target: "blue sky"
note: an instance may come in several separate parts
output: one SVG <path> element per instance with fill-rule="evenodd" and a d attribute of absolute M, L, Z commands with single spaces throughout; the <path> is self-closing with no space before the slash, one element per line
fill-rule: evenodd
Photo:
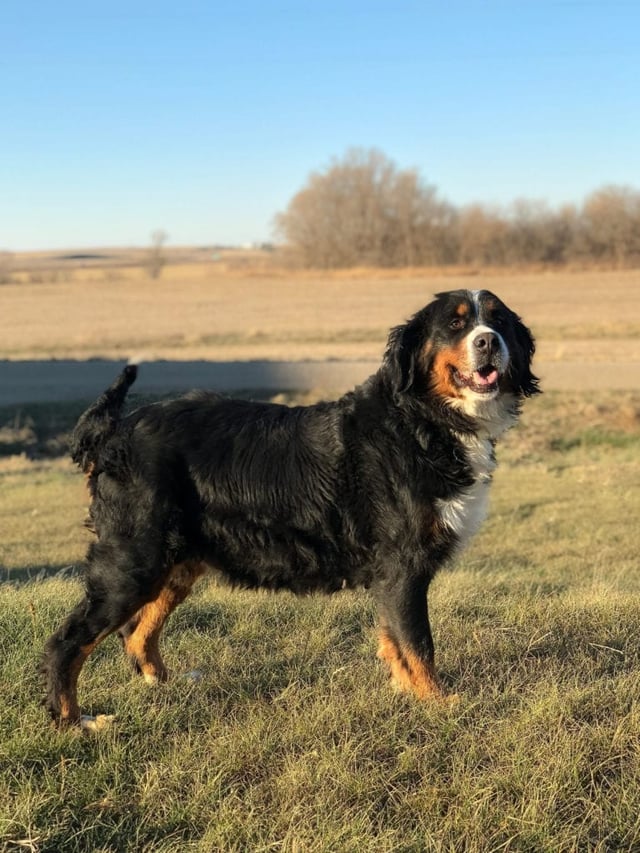
<path fill-rule="evenodd" d="M 417 167 L 425 179 L 456 205 L 475 201 L 503 204 L 520 197 L 575 203 L 604 183 L 630 184 L 640 189 L 640 4 L 635 0 L 442 0 L 435 2 L 336 0 L 265 0 L 84 2 L 4 0 L 0 8 L 0 250 L 149 244 L 151 230 L 164 228 L 173 244 L 243 243 L 271 239 L 273 215 L 284 208 L 312 171 L 321 169 L 352 147 L 377 147 L 402 167 Z"/>

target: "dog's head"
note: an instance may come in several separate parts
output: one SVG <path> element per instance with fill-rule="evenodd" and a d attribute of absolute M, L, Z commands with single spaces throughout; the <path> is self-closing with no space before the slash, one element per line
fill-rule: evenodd
<path fill-rule="evenodd" d="M 535 349 L 533 337 L 520 318 L 497 297 L 488 291 L 458 290 L 439 294 L 434 301 L 418 312 L 405 324 L 391 331 L 385 356 L 384 369 L 395 394 L 433 395 L 468 414 L 476 413 L 483 403 L 508 395 L 519 398 L 539 393 L 538 380 L 531 372 L 531 363 Z"/>

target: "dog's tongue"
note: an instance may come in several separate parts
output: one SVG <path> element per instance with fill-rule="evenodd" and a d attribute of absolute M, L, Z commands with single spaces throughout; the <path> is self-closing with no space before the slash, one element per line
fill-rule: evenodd
<path fill-rule="evenodd" d="M 486 369 L 475 371 L 473 374 L 473 379 L 476 384 L 480 386 L 491 385 L 497 382 L 499 377 L 498 372 L 494 367 L 488 370 Z"/>

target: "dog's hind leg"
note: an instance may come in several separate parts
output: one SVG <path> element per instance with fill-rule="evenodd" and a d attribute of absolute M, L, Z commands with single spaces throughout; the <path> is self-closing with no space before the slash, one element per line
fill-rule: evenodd
<path fill-rule="evenodd" d="M 80 711 L 77 699 L 77 685 L 79 674 L 86 660 L 99 643 L 125 623 L 147 602 L 157 595 L 158 586 L 162 581 L 162 570 L 158 568 L 158 563 L 145 565 L 140 553 L 129 543 L 118 540 L 95 543 L 89 550 L 85 579 L 86 595 L 46 644 L 42 669 L 46 682 L 45 706 L 55 721 L 61 724 L 74 723 L 80 721 Z"/>
<path fill-rule="evenodd" d="M 409 577 L 398 578 L 395 584 L 378 591 L 378 598 L 380 610 L 380 625 L 378 657 L 389 666 L 393 685 L 400 691 L 410 693 L 423 700 L 443 696 L 434 661 L 434 646 L 429 623 L 427 604 L 428 579 L 424 577 L 413 578 Z"/>
<path fill-rule="evenodd" d="M 195 581 L 206 571 L 204 565 L 196 562 L 185 562 L 176 565 L 171 569 L 163 585 L 155 598 L 148 602 L 120 629 L 119 633 L 123 641 L 125 651 L 131 658 L 137 671 L 142 674 L 146 682 L 150 684 L 167 681 L 167 670 L 162 659 L 159 647 L 159 640 L 164 624 L 171 613 L 189 594 Z"/>

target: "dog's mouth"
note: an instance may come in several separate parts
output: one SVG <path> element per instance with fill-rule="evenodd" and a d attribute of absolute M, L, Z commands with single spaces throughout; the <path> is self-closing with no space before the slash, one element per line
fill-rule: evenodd
<path fill-rule="evenodd" d="M 458 387 L 467 388 L 478 394 L 489 394 L 497 391 L 500 378 L 500 373 L 494 365 L 488 364 L 475 370 L 469 376 L 454 368 L 453 373 L 453 378 Z"/>

